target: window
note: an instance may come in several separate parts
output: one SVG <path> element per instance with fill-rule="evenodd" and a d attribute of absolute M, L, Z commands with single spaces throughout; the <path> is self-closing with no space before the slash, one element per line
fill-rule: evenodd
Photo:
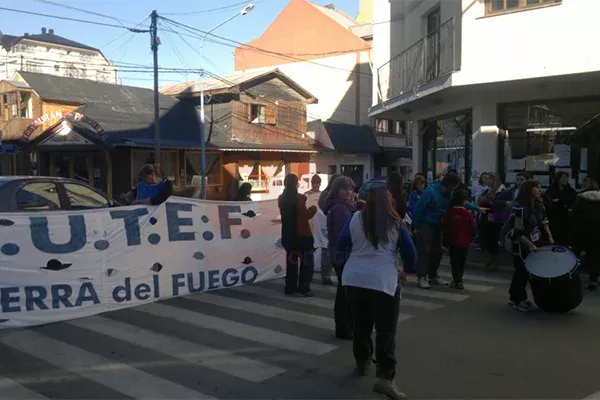
<path fill-rule="evenodd" d="M 38 73 L 42 73 L 43 72 L 42 70 L 43 64 L 38 62 L 26 61 L 25 63 L 24 70 L 30 72 Z"/>
<path fill-rule="evenodd" d="M 27 211 L 38 211 L 57 210 L 61 208 L 59 196 L 57 188 L 55 184 L 50 182 L 38 182 L 25 185 L 16 195 L 16 202 L 18 210 Z"/>
<path fill-rule="evenodd" d="M 166 151 L 161 151 L 161 167 L 164 171 L 165 177 L 173 182 L 176 187 L 179 184 L 178 179 L 178 161 L 177 152 L 165 150 Z M 138 150 L 133 150 L 131 154 L 132 162 L 132 185 L 136 185 L 138 181 L 137 176 L 142 167 L 147 164 L 154 164 L 155 160 L 154 151 Z"/>
<path fill-rule="evenodd" d="M 529 9 L 551 4 L 561 3 L 563 0 L 485 0 L 486 10 L 486 14 L 493 14 L 507 12 L 515 10 L 524 9 Z"/>
<path fill-rule="evenodd" d="M 31 92 L 20 92 L 20 118 L 31 119 L 32 117 L 32 96 Z"/>
<path fill-rule="evenodd" d="M 375 119 L 375 128 L 376 132 L 383 133 L 392 133 L 393 121 L 394 120 L 380 119 Z"/>
<path fill-rule="evenodd" d="M 17 119 L 19 116 L 17 100 L 18 92 L 11 92 L 9 93 L 3 94 L 2 98 L 3 106 L 3 116 L 5 121 L 8 121 L 12 119 Z"/>
<path fill-rule="evenodd" d="M 186 186 L 201 186 L 201 153 L 197 152 L 185 152 L 186 161 L 185 168 L 186 182 Z M 206 152 L 206 185 L 222 185 L 222 162 L 221 153 L 214 153 Z"/>
<path fill-rule="evenodd" d="M 89 188 L 83 185 L 72 183 L 66 183 L 64 185 L 72 210 L 106 208 L 110 207 L 108 200 L 103 196 Z"/>
<path fill-rule="evenodd" d="M 404 135 L 406 130 L 406 122 L 404 121 L 395 121 L 395 128 L 394 133 L 401 135 Z"/>
<path fill-rule="evenodd" d="M 253 123 L 265 124 L 267 121 L 266 110 L 267 106 L 263 105 L 252 104 L 250 107 L 250 122 Z"/>

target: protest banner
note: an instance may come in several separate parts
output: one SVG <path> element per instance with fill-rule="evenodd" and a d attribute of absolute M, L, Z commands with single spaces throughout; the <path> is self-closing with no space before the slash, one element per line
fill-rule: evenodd
<path fill-rule="evenodd" d="M 83 317 L 173 297 L 264 281 L 285 275 L 285 252 L 280 246 L 281 224 L 276 200 L 256 202 L 221 202 L 172 197 L 160 206 L 132 206 L 70 212 L 4 213 L 0 217 L 0 329 L 31 326 Z"/>

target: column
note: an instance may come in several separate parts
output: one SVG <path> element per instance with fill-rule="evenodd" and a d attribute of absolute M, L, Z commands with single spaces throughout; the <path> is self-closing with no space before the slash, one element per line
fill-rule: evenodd
<path fill-rule="evenodd" d="M 474 106 L 472 112 L 473 121 L 472 125 L 473 133 L 471 145 L 472 168 L 471 170 L 472 182 L 477 182 L 481 173 L 486 172 L 497 172 L 498 164 L 498 137 L 499 129 L 497 125 L 497 103 L 491 102 Z"/>
<path fill-rule="evenodd" d="M 412 176 L 405 178 L 412 180 L 415 173 L 420 172 L 425 173 L 422 166 L 423 162 L 422 158 L 423 150 L 422 152 L 423 144 L 423 136 L 419 134 L 419 127 L 420 125 L 419 121 L 407 121 L 407 136 L 412 139 Z"/>

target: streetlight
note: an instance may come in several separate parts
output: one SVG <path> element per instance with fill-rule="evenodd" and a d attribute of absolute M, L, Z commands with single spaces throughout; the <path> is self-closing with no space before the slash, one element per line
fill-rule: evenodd
<path fill-rule="evenodd" d="M 205 187 L 206 181 L 206 167 L 205 130 L 205 121 L 204 98 L 204 70 L 201 70 L 201 77 L 200 101 L 201 111 L 201 130 L 200 134 L 201 138 L 201 193 L 200 197 L 204 200 L 206 196 L 206 191 Z M 246 15 L 254 9 L 254 4 L 249 4 L 243 8 L 240 12 L 230 17 L 204 34 L 202 38 L 200 52 L 201 58 L 205 58 L 203 52 L 205 39 L 209 34 L 230 21 L 239 16 Z"/>

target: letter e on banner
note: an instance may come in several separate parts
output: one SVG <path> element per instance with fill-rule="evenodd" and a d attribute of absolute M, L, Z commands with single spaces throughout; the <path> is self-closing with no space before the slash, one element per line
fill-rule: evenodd
<path fill-rule="evenodd" d="M 192 218 L 180 218 L 178 214 L 179 211 L 186 212 L 192 212 L 192 205 L 187 203 L 166 203 L 166 212 L 168 231 L 169 237 L 169 241 L 195 241 L 195 232 L 180 232 L 180 226 L 193 226 L 193 222 Z"/>

